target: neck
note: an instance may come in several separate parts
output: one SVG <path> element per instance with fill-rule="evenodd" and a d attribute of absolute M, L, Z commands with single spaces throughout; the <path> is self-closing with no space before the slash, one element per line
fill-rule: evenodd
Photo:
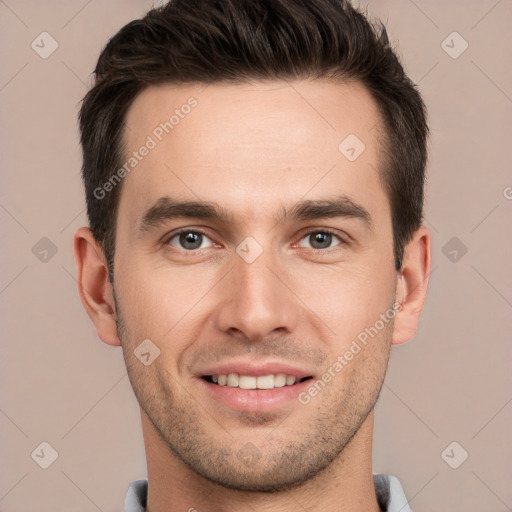
<path fill-rule="evenodd" d="M 374 486 L 371 462 L 374 413 L 372 411 L 340 456 L 332 462 L 330 466 L 302 485 L 286 491 L 271 493 L 250 492 L 228 489 L 206 479 L 194 472 L 172 453 L 156 431 L 146 415 L 142 412 L 142 422 L 146 451 L 148 474 L 148 489 L 147 512 L 175 512 L 179 511 L 202 512 L 238 512 L 243 509 L 259 512 L 290 512 L 302 509 L 312 512 L 358 512 L 362 510 L 370 512 L 380 512 Z"/>

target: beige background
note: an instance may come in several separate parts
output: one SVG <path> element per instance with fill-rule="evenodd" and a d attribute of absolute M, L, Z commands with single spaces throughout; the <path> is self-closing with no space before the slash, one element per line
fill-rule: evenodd
<path fill-rule="evenodd" d="M 512 249 L 510 222 L 512 207 L 511 143 L 512 84 L 511 0 L 447 1 L 375 0 L 368 3 L 369 12 L 387 22 L 390 36 L 398 44 L 410 77 L 421 87 L 430 112 L 431 139 L 426 218 L 433 234 L 433 271 L 427 302 L 416 339 L 394 350 L 376 414 L 374 470 L 399 476 L 414 511 L 512 511 L 511 375 Z M 100 49 L 123 24 L 143 14 L 151 4 L 148 0 L 66 1 L 0 0 L 1 237 L 0 304 L 2 318 L 0 416 L 0 510 L 9 512 L 120 511 L 128 482 L 145 476 L 145 460 L 137 405 L 131 391 L 120 351 L 100 342 L 78 299 L 71 243 L 75 230 L 86 223 L 76 120 L 79 101 L 85 93 Z M 58 452 L 58 459 L 47 469 L 40 468 L 30 455 L 45 440 Z M 44 60 L 30 46 L 42 31 L 48 31 L 60 46 Z M 455 30 L 470 44 L 456 60 L 446 53 L 441 43 Z M 452 54 L 461 50 L 463 41 L 454 35 L 446 41 Z M 441 453 L 455 440 L 458 444 L 443 460 Z M 461 461 L 464 449 L 470 455 L 456 470 L 449 467 Z M 48 248 L 47 236 L 58 252 L 40 252 Z M 460 259 L 462 243 L 468 250 Z"/>

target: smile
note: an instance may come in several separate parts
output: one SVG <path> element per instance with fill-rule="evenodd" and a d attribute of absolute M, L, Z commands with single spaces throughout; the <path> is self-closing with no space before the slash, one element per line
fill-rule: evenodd
<path fill-rule="evenodd" d="M 216 412 L 220 412 L 219 405 L 234 410 L 257 413 L 262 413 L 275 411 L 285 414 L 289 407 L 299 406 L 298 396 L 310 385 L 311 375 L 299 379 L 295 376 L 282 373 L 255 376 L 235 373 L 205 375 L 195 381 L 201 384 L 205 393 L 212 401 Z"/>
<path fill-rule="evenodd" d="M 295 385 L 295 384 L 312 378 L 311 376 L 300 378 L 293 375 L 289 375 L 282 373 L 257 376 L 243 375 L 236 373 L 231 373 L 227 374 L 223 374 L 204 376 L 204 379 L 219 386 L 227 386 L 233 388 L 238 388 L 248 390 L 252 390 L 257 389 L 262 390 L 286 387 Z"/>

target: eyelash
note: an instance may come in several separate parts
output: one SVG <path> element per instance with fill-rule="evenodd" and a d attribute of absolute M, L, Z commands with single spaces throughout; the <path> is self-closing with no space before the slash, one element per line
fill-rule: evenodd
<path fill-rule="evenodd" d="M 184 233 L 193 233 L 200 234 L 208 238 L 213 242 L 213 241 L 207 232 L 199 228 L 183 228 L 167 236 L 164 241 L 164 245 L 169 246 L 171 240 Z M 329 234 L 339 239 L 341 243 L 338 245 L 347 245 L 348 241 L 341 236 L 336 232 L 327 228 L 321 229 L 316 228 L 304 233 L 299 240 L 299 242 L 303 240 L 306 237 L 314 233 Z M 316 253 L 325 253 L 336 248 L 338 246 L 335 246 L 324 249 L 317 249 L 310 247 L 306 248 Z M 182 249 L 181 252 L 192 255 L 204 249 L 198 249 L 190 250 Z"/>

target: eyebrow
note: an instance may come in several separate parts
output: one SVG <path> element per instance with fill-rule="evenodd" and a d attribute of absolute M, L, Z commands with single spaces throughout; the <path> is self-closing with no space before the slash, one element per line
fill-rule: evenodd
<path fill-rule="evenodd" d="M 139 231 L 148 231 L 167 221 L 179 218 L 188 218 L 212 220 L 228 225 L 234 223 L 234 216 L 221 205 L 212 202 L 192 201 L 182 201 L 166 196 L 162 196 L 142 215 L 139 225 Z M 360 220 L 370 230 L 372 226 L 371 215 L 367 210 L 347 196 L 341 195 L 333 198 L 314 200 L 301 200 L 288 210 L 283 205 L 274 219 L 276 223 L 288 220 L 304 221 L 338 217 Z"/>

